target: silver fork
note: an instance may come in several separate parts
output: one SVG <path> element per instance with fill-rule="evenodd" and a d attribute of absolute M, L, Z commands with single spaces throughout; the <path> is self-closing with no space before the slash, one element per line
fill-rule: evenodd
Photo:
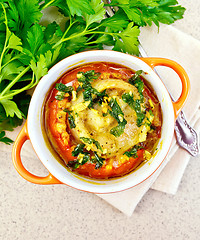
<path fill-rule="evenodd" d="M 181 111 L 175 123 L 175 133 L 177 142 L 179 145 L 181 147 L 186 150 L 193 156 L 197 156 L 199 153 L 199 143 L 198 136 L 194 128 L 191 127 L 187 121 L 184 113 Z M 117 10 L 118 12 L 118 7 L 114 7 L 112 8 L 108 6 L 105 6 L 106 12 L 106 16 L 104 17 L 112 17 Z M 139 44 L 139 53 L 141 57 L 148 57 L 148 56 L 143 48 L 141 44 Z M 108 2 L 110 1 L 104 0 L 102 1 L 106 4 L 110 3 Z"/>

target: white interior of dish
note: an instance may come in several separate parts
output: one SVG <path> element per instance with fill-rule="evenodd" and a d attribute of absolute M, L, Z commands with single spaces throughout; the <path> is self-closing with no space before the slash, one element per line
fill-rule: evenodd
<path fill-rule="evenodd" d="M 154 173 L 162 163 L 170 147 L 173 135 L 174 127 L 174 112 L 172 103 L 168 93 L 163 83 L 157 75 L 145 62 L 138 58 L 125 54 L 113 51 L 103 50 L 99 50 L 97 51 L 90 51 L 77 54 L 69 57 L 63 60 L 50 69 L 47 75 L 42 78 L 34 92 L 29 108 L 28 119 L 28 131 L 32 145 L 37 154 L 44 165 L 49 171 L 53 175 L 59 180 L 64 183 L 75 188 L 86 191 L 98 193 L 107 193 L 121 191 L 132 187 L 142 182 Z M 94 62 L 98 62 L 100 61 L 117 63 L 128 67 L 136 71 L 141 69 L 147 74 L 144 76 L 146 80 L 150 82 L 156 93 L 161 104 L 163 116 L 163 122 L 161 138 L 158 145 L 158 149 L 151 160 L 135 171 L 123 177 L 109 180 L 95 180 L 86 178 L 75 174 L 68 170 L 61 164 L 55 158 L 44 139 L 42 127 L 43 125 L 43 107 L 46 96 L 52 84 L 60 78 L 66 71 L 83 64 Z"/>

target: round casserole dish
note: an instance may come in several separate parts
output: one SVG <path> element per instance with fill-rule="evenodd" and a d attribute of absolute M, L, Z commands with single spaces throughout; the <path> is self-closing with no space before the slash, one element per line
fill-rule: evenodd
<path fill-rule="evenodd" d="M 103 50 L 91 51 L 76 54 L 63 60 L 51 68 L 46 76 L 41 79 L 33 94 L 29 109 L 27 121 L 17 138 L 13 147 L 13 151 L 12 155 L 14 166 L 22 177 L 31 182 L 39 184 L 65 184 L 80 190 L 96 193 L 107 193 L 118 192 L 136 186 L 150 177 L 162 164 L 169 150 L 174 132 L 174 123 L 186 100 L 189 90 L 189 80 L 187 74 L 181 66 L 172 60 L 160 58 L 139 58 L 126 54 L 113 51 Z M 53 83 L 57 81 L 65 72 L 69 70 L 87 63 L 102 62 L 100 61 L 119 64 L 134 70 L 134 71 L 141 70 L 145 71 L 145 79 L 150 83 L 156 94 L 161 105 L 163 121 L 162 126 L 161 137 L 157 146 L 157 149 L 150 160 L 138 168 L 127 175 L 117 178 L 106 180 L 91 179 L 83 176 L 78 175 L 70 171 L 57 160 L 50 144 L 48 143 L 44 129 L 44 123 L 43 108 L 48 93 Z M 22 163 L 20 155 L 21 149 L 24 143 L 29 138 L 38 157 L 49 172 L 49 175 L 45 177 L 39 177 L 32 174 L 26 170 Z M 172 68 L 179 76 L 182 83 L 182 91 L 179 99 L 175 102 L 172 101 L 162 81 L 154 71 L 154 67 L 159 65 Z"/>

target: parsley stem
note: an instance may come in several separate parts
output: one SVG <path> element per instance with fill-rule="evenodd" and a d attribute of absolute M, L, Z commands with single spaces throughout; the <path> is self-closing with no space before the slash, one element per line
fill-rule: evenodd
<path fill-rule="evenodd" d="M 84 31 L 78 34 L 75 34 L 65 38 L 62 38 L 52 47 L 55 48 L 62 43 L 71 39 L 82 36 L 83 35 L 88 34 L 90 33 L 86 31 L 86 28 Z"/>
<path fill-rule="evenodd" d="M 101 22 L 97 27 L 87 30 L 89 31 L 94 31 L 102 26 Z"/>
<path fill-rule="evenodd" d="M 15 90 L 1 97 L 0 96 L 0 100 L 7 99 L 9 99 L 18 94 L 22 92 L 30 89 L 34 87 L 38 82 L 35 82 L 34 84 L 34 73 L 31 81 L 28 85 L 27 85 L 22 88 L 18 89 Z"/>
<path fill-rule="evenodd" d="M 63 44 L 61 43 L 63 42 L 61 38 L 57 43 L 52 46 L 52 50 L 53 49 L 57 48 L 60 44 Z"/>
<path fill-rule="evenodd" d="M 63 40 L 64 38 L 70 29 L 77 21 L 76 19 L 74 22 L 70 23 L 69 27 L 67 28 L 62 37 Z M 71 19 L 70 18 L 70 20 L 71 20 Z"/>
<path fill-rule="evenodd" d="M 113 33 L 99 31 L 95 31 L 95 29 L 99 28 L 100 26 L 94 28 L 89 30 L 87 30 L 87 25 L 85 28 L 81 33 L 75 34 L 65 38 L 65 36 L 71 27 L 76 21 L 74 22 L 71 24 L 70 24 L 68 28 L 65 32 L 62 37 L 53 47 L 54 48 L 58 47 L 58 46 L 64 42 L 65 42 L 74 38 L 82 36 L 88 34 L 107 34 L 113 36 Z M 116 32 L 115 34 L 117 34 Z"/>
<path fill-rule="evenodd" d="M 106 32 L 96 31 L 85 30 L 79 34 L 71 36 L 67 38 L 62 39 L 62 40 L 58 45 L 63 42 L 74 38 L 79 37 L 83 35 L 90 34 L 107 34 L 113 36 L 113 33 Z M 54 46 L 57 45 L 56 43 Z"/>
<path fill-rule="evenodd" d="M 5 47 L 6 43 L 5 41 L 5 44 L 1 54 L 0 61 L 0 74 L 3 67 L 2 66 L 3 57 L 6 50 L 6 45 Z"/>
<path fill-rule="evenodd" d="M 41 5 L 41 8 L 39 9 L 43 10 L 48 7 L 54 2 L 56 1 L 54 0 L 49 1 L 46 5 L 45 3 Z"/>
<path fill-rule="evenodd" d="M 1 54 L 0 61 L 0 74 L 2 69 L 2 68 L 1 64 L 2 66 L 3 57 L 5 53 L 6 49 L 7 51 L 7 45 L 6 47 L 8 40 L 8 31 L 7 22 L 6 11 L 4 6 L 3 3 L 0 3 L 3 9 L 4 14 L 5 18 L 6 33 L 6 36 L 4 46 Z"/>
<path fill-rule="evenodd" d="M 71 35 L 70 37 L 64 38 L 63 37 L 63 42 L 74 38 L 79 37 L 83 35 L 87 34 L 87 32 L 85 28 L 82 32 L 75 35 Z"/>
<path fill-rule="evenodd" d="M 107 32 L 95 31 L 91 31 L 89 30 L 87 34 L 107 34 L 112 36 L 115 34 L 111 33 Z M 116 34 L 118 33 L 114 33 Z"/>
<path fill-rule="evenodd" d="M 0 63 L 0 69 L 2 69 L 11 62 L 19 58 L 17 57 L 19 56 L 16 56 L 12 58 L 8 61 L 7 61 L 2 67 Z"/>
<path fill-rule="evenodd" d="M 93 42 L 89 42 L 85 43 L 85 45 L 89 45 L 96 44 L 98 42 L 96 41 L 91 41 Z"/>
<path fill-rule="evenodd" d="M 11 87 L 22 77 L 25 73 L 29 71 L 30 67 L 31 66 L 29 66 L 25 68 L 15 79 L 10 82 L 10 84 L 8 84 L 6 88 L 0 93 L 0 97 L 1 97 L 9 90 L 10 90 Z"/>

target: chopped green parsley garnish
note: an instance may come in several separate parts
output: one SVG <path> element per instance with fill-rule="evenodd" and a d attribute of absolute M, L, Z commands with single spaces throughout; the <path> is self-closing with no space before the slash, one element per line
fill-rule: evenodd
<path fill-rule="evenodd" d="M 97 89 L 93 88 L 91 82 L 96 79 L 100 76 L 100 73 L 93 71 L 95 70 L 89 70 L 91 71 L 82 72 L 78 72 L 77 77 L 78 81 L 80 84 L 77 90 L 78 91 L 83 90 L 83 95 L 84 101 L 90 101 L 90 103 L 88 107 L 91 108 L 93 107 L 94 103 L 98 102 L 101 104 L 103 100 L 103 97 L 107 96 L 106 91 L 100 92 Z"/>
<path fill-rule="evenodd" d="M 67 165 L 67 166 L 72 168 L 75 169 L 79 167 L 81 165 L 83 165 L 90 160 L 90 154 L 86 152 L 82 153 L 82 155 L 83 155 L 81 159 L 77 159 L 73 161 L 69 161 Z"/>
<path fill-rule="evenodd" d="M 131 108 L 135 110 L 137 117 L 137 126 L 140 127 L 145 117 L 145 114 L 146 113 L 142 112 L 141 107 L 141 103 L 139 99 L 134 100 L 132 95 L 129 93 L 124 93 L 122 96 L 122 100 L 128 104 Z"/>
<path fill-rule="evenodd" d="M 75 121 L 73 115 L 71 113 L 73 112 L 65 108 L 64 111 L 65 112 L 69 113 L 68 114 L 68 119 L 71 130 L 72 129 L 76 127 Z"/>
<path fill-rule="evenodd" d="M 94 153 L 94 157 L 91 158 L 91 161 L 94 163 L 96 163 L 95 168 L 96 169 L 97 169 L 101 168 L 103 164 L 105 159 L 99 156 L 98 155 L 95 151 Z"/>
<path fill-rule="evenodd" d="M 99 142 L 92 138 L 80 137 L 81 140 L 85 143 L 91 144 L 95 144 L 96 148 L 102 151 L 103 153 L 103 150 Z"/>
<path fill-rule="evenodd" d="M 110 102 L 109 103 L 110 108 L 111 106 L 111 110 L 108 110 L 109 114 L 114 118 L 117 120 L 118 124 L 118 125 L 110 130 L 110 133 L 116 137 L 118 137 L 122 134 L 123 134 L 125 127 L 125 126 L 127 123 L 127 122 L 124 117 L 124 114 L 121 109 L 116 99 L 112 98 Z"/>
<path fill-rule="evenodd" d="M 61 83 L 57 83 L 55 87 L 56 90 L 58 90 L 58 92 L 55 97 L 56 99 L 60 101 L 64 99 L 65 98 L 65 94 L 67 93 L 71 94 L 73 90 L 73 87 L 71 86 L 66 86 L 65 84 Z"/>
<path fill-rule="evenodd" d="M 81 143 L 82 144 L 78 144 L 74 149 L 72 152 L 72 156 L 76 157 L 81 153 L 83 153 L 83 150 L 85 146 L 85 144 Z"/>
<path fill-rule="evenodd" d="M 143 92 L 144 86 L 144 84 L 140 77 L 140 75 L 144 72 L 141 70 L 137 70 L 139 71 L 136 71 L 134 75 L 129 79 L 129 83 L 135 86 L 138 90 L 140 97 L 141 102 L 145 101 L 144 100 Z"/>
<path fill-rule="evenodd" d="M 67 165 L 72 168 L 75 169 L 89 161 L 96 164 L 95 167 L 95 169 L 101 168 L 105 159 L 101 157 L 94 151 L 94 156 L 90 156 L 92 155 L 87 151 L 85 149 L 85 144 L 81 143 L 77 145 L 72 152 L 72 156 L 77 157 L 77 159 L 73 161 L 69 161 Z M 94 142 L 89 138 L 84 138 L 84 140 L 90 142 Z M 98 142 L 94 140 L 95 142 L 99 143 Z"/>
<path fill-rule="evenodd" d="M 134 145 L 136 146 L 133 146 L 130 150 L 125 152 L 124 155 L 129 156 L 127 157 L 132 157 L 137 158 L 138 157 L 137 152 L 139 149 L 142 149 L 142 147 L 138 145 Z"/>

